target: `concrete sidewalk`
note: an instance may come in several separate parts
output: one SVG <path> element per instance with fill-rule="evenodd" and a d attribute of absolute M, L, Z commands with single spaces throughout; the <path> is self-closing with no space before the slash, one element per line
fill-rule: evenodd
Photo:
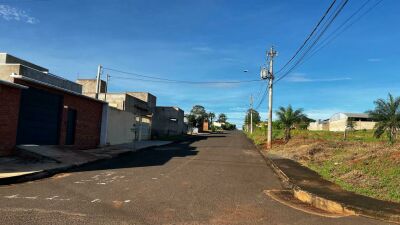
<path fill-rule="evenodd" d="M 135 147 L 131 144 L 126 144 L 110 146 L 95 149 L 83 150 L 76 150 L 54 146 L 48 146 L 28 145 L 18 146 L 18 150 L 21 155 L 29 157 L 25 158 L 16 156 L 8 157 L 0 157 L 0 184 L 7 184 L 35 179 L 51 175 L 74 167 L 101 160 L 113 158 L 125 153 L 134 152 L 148 148 L 166 145 L 172 143 L 172 141 L 141 141 L 135 143 Z"/>
<path fill-rule="evenodd" d="M 386 220 L 399 223 L 400 221 L 400 204 L 392 202 L 384 201 L 368 197 L 344 190 L 338 185 L 324 179 L 320 175 L 306 167 L 292 160 L 274 155 L 261 151 L 264 156 L 270 161 L 271 165 L 287 186 L 293 189 L 295 197 L 316 207 L 331 211 L 336 211 L 340 210 L 354 213 L 355 214 Z"/>

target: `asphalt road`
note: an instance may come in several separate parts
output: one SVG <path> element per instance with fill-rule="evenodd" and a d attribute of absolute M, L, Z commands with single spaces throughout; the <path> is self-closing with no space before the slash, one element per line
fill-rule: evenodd
<path fill-rule="evenodd" d="M 119 224 L 184 224 L 191 225 L 214 224 L 218 225 L 233 224 L 241 225 L 250 224 L 285 224 L 324 225 L 335 224 L 339 225 L 354 224 L 370 225 L 375 224 L 387 224 L 376 220 L 360 217 L 329 218 L 310 214 L 288 207 L 268 197 L 263 191 L 281 188 L 280 182 L 255 148 L 240 131 L 231 133 L 200 137 L 194 140 L 127 155 L 105 162 L 86 166 L 64 174 L 33 182 L 0 187 L 0 224 Z"/>

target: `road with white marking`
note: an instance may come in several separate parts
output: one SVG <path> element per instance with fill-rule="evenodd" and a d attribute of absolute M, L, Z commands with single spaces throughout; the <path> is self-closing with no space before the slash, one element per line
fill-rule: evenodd
<path fill-rule="evenodd" d="M 381 221 L 360 217 L 329 218 L 310 214 L 291 208 L 272 199 L 265 194 L 264 190 L 281 189 L 280 182 L 251 142 L 240 131 L 226 134 L 211 135 L 180 143 L 126 155 L 111 160 L 82 167 L 73 171 L 37 181 L 0 187 L 0 202 L 1 224 L 111 224 L 181 224 L 194 225 L 213 224 L 217 225 L 234 224 L 238 225 L 255 224 L 325 224 L 349 225 L 360 224 L 364 225 L 387 224 Z"/>

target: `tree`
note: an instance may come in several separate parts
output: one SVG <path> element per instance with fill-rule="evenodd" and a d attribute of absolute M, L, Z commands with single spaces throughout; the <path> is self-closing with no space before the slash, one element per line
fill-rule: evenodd
<path fill-rule="evenodd" d="M 374 137 L 381 138 L 382 134 L 386 133 L 388 137 L 390 143 L 394 143 L 396 140 L 397 133 L 400 127 L 400 108 L 399 110 L 400 102 L 400 97 L 394 98 L 389 92 L 387 102 L 383 99 L 378 99 L 374 102 L 375 106 L 374 110 L 367 111 L 371 118 L 373 120 L 377 122 L 375 126 Z"/>
<path fill-rule="evenodd" d="M 344 132 L 344 140 L 348 139 L 347 138 L 347 135 L 348 131 L 353 131 L 355 127 L 355 122 L 353 118 L 348 118 L 346 122 L 346 126 Z"/>
<path fill-rule="evenodd" d="M 297 123 L 301 122 L 301 120 L 304 116 L 303 111 L 303 109 L 298 109 L 294 110 L 290 104 L 287 108 L 281 107 L 278 108 L 280 109 L 276 111 L 276 113 L 285 130 L 285 141 L 289 141 L 291 137 L 291 133 L 290 132 L 294 125 Z"/>
<path fill-rule="evenodd" d="M 228 118 L 227 117 L 224 113 L 220 113 L 222 114 L 219 114 L 218 119 L 217 121 L 221 123 L 225 123 L 226 122 Z"/>
<path fill-rule="evenodd" d="M 232 124 L 228 122 L 227 122 L 223 124 L 222 127 L 223 130 L 235 130 L 236 129 L 236 125 L 234 124 Z"/>
<path fill-rule="evenodd" d="M 203 121 L 207 118 L 207 114 L 205 109 L 203 106 L 199 105 L 195 105 L 190 112 L 188 119 L 191 124 L 196 127 L 201 127 L 203 123 Z"/>
<path fill-rule="evenodd" d="M 208 118 L 210 119 L 210 123 L 212 124 L 215 117 L 215 113 L 211 112 L 208 113 Z"/>
<path fill-rule="evenodd" d="M 296 128 L 303 129 L 301 130 L 306 130 L 308 127 L 310 123 L 311 122 L 315 122 L 315 120 L 307 117 L 306 115 L 302 115 L 300 121 L 297 125 Z"/>
<path fill-rule="evenodd" d="M 251 116 L 250 114 L 252 113 L 253 120 L 253 124 L 257 124 L 260 123 L 261 119 L 259 112 L 253 109 L 249 109 L 247 112 L 245 119 L 245 124 L 250 124 Z"/>

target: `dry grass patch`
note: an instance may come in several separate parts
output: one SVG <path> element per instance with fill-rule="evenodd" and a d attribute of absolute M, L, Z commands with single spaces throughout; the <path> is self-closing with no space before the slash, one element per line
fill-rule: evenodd
<path fill-rule="evenodd" d="M 350 134 L 348 140 L 343 140 L 343 133 L 325 132 L 296 131 L 290 141 L 286 143 L 280 140 L 275 140 L 271 153 L 295 160 L 317 172 L 326 179 L 338 184 L 344 189 L 368 196 L 390 201 L 400 202 L 400 143 L 390 145 L 384 140 L 373 139 L 371 131 L 366 132 L 361 131 Z M 262 140 L 262 137 L 257 137 L 258 140 Z M 262 146 L 266 142 L 258 144 Z"/>

